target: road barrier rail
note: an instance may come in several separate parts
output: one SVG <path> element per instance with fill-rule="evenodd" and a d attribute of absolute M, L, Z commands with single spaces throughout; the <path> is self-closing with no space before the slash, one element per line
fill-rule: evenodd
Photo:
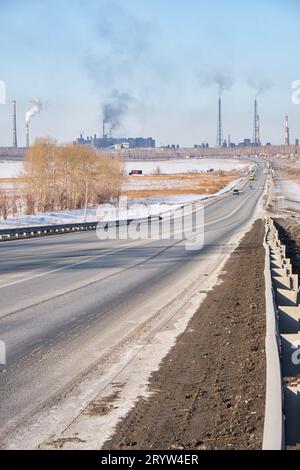
<path fill-rule="evenodd" d="M 267 356 L 267 392 L 264 437 L 264 449 L 273 449 L 277 450 L 289 447 L 295 447 L 300 444 L 300 315 L 298 275 L 294 274 L 291 260 L 286 257 L 286 246 L 281 243 L 277 230 L 272 219 L 267 219 L 265 244 L 266 252 L 266 290 L 267 324 L 266 352 Z"/>
<path fill-rule="evenodd" d="M 146 218 L 141 218 L 102 222 L 94 222 L 78 223 L 54 225 L 27 227 L 16 228 L 0 230 L 0 242 L 12 240 L 31 238 L 78 232 L 89 231 L 94 231 L 98 228 L 109 229 L 107 228 L 115 227 L 128 226 L 134 223 L 138 224 L 141 223 L 150 223 L 154 221 L 162 220 L 160 216 L 151 216 Z"/>

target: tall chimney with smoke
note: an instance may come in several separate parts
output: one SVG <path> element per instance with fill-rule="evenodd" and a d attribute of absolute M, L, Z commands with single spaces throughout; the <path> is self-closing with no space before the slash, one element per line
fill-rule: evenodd
<path fill-rule="evenodd" d="M 14 99 L 13 104 L 13 147 L 16 148 L 17 148 L 17 113 L 16 106 L 16 102 Z"/>
<path fill-rule="evenodd" d="M 218 120 L 217 139 L 217 147 L 222 147 L 223 143 L 223 133 L 222 114 L 222 103 L 221 98 L 219 98 L 218 107 Z"/>
<path fill-rule="evenodd" d="M 103 139 L 105 139 L 105 126 L 106 122 L 104 118 L 103 121 L 103 129 L 102 136 L 103 134 Z"/>
<path fill-rule="evenodd" d="M 289 124 L 289 120 L 288 116 L 286 116 L 285 127 L 285 145 L 289 146 L 290 144 L 290 133 Z"/>
<path fill-rule="evenodd" d="M 42 111 L 43 107 L 43 105 L 41 101 L 39 100 L 32 100 L 31 103 L 31 107 L 28 112 L 27 111 L 25 116 L 26 124 L 26 145 L 28 148 L 30 144 L 29 133 L 29 125 L 31 121 L 31 120 L 35 115 L 40 113 Z"/>
<path fill-rule="evenodd" d="M 29 148 L 30 144 L 29 129 L 29 122 L 26 122 L 26 147 Z"/>
<path fill-rule="evenodd" d="M 260 134 L 260 116 L 261 115 L 257 114 L 257 145 L 259 146 L 261 145 Z"/>

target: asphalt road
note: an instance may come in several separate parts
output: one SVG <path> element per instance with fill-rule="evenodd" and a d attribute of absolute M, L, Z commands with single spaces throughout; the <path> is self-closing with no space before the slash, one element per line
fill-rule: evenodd
<path fill-rule="evenodd" d="M 240 197 L 229 194 L 219 201 L 205 207 L 205 241 L 203 249 L 192 251 L 185 249 L 185 242 L 180 240 L 141 241 L 115 240 L 99 241 L 94 231 L 43 238 L 1 243 L 0 288 L 0 340 L 5 342 L 7 349 L 7 366 L 0 366 L 0 447 L 7 447 L 11 433 L 39 410 L 46 407 L 61 392 L 68 389 L 107 351 L 130 332 L 130 328 L 147 318 L 147 311 L 141 315 L 139 309 L 147 299 L 155 297 L 159 299 L 164 289 L 169 288 L 179 279 L 184 279 L 194 263 L 202 263 L 204 270 L 211 269 L 209 262 L 212 253 L 231 249 L 225 244 L 252 216 L 262 193 L 260 186 L 265 184 L 265 176 L 260 169 L 252 191 L 248 184 Z M 191 232 L 195 215 L 190 214 L 184 218 L 185 232 Z M 174 224 L 176 234 L 180 230 L 181 218 L 177 218 Z"/>

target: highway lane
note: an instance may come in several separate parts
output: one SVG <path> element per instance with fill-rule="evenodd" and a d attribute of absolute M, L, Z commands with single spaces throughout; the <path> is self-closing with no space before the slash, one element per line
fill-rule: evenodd
<path fill-rule="evenodd" d="M 94 232 L 88 232 L 0 244 L 1 261 L 0 278 L 0 337 L 7 345 L 7 365 L 0 375 L 1 402 L 0 407 L 0 446 L 6 447 L 11 429 L 23 423 L 36 411 L 55 398 L 58 393 L 70 386 L 105 353 L 123 339 L 140 324 L 147 320 L 149 313 L 142 308 L 149 299 L 162 297 L 162 292 L 178 288 L 179 281 L 185 279 L 196 268 L 203 266 L 203 277 L 213 268 L 216 261 L 216 255 L 231 249 L 225 243 L 251 218 L 262 193 L 259 187 L 266 180 L 260 169 L 256 189 L 251 191 L 248 186 L 242 195 L 235 197 L 231 195 L 205 208 L 205 245 L 202 251 L 185 251 L 184 242 L 176 240 L 144 241 L 133 242 L 108 240 L 100 242 Z M 191 229 L 192 216 L 187 216 L 184 224 Z"/>

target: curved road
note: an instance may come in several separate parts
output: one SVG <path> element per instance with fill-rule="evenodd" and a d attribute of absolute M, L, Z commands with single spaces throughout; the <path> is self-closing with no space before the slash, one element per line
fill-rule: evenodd
<path fill-rule="evenodd" d="M 194 266 L 203 266 L 203 276 L 213 269 L 212 255 L 232 249 L 225 244 L 234 234 L 238 233 L 252 216 L 262 195 L 261 185 L 265 185 L 265 178 L 260 167 L 253 191 L 247 185 L 242 195 L 234 197 L 231 193 L 205 208 L 205 244 L 201 251 L 186 251 L 184 242 L 179 240 L 147 241 L 99 241 L 94 232 L 59 235 L 53 237 L 1 243 L 0 294 L 0 340 L 5 342 L 7 349 L 7 366 L 0 366 L 0 448 L 8 447 L 12 431 L 22 425 L 39 410 L 45 407 L 61 392 L 67 390 L 111 348 L 129 335 L 132 330 L 147 320 L 147 312 L 142 309 L 147 300 L 155 298 L 159 301 L 164 291 L 178 284 L 178 280 L 184 280 Z M 191 231 L 193 214 L 186 216 L 184 223 L 187 231 Z M 179 218 L 175 223 L 175 229 L 179 230 Z"/>

